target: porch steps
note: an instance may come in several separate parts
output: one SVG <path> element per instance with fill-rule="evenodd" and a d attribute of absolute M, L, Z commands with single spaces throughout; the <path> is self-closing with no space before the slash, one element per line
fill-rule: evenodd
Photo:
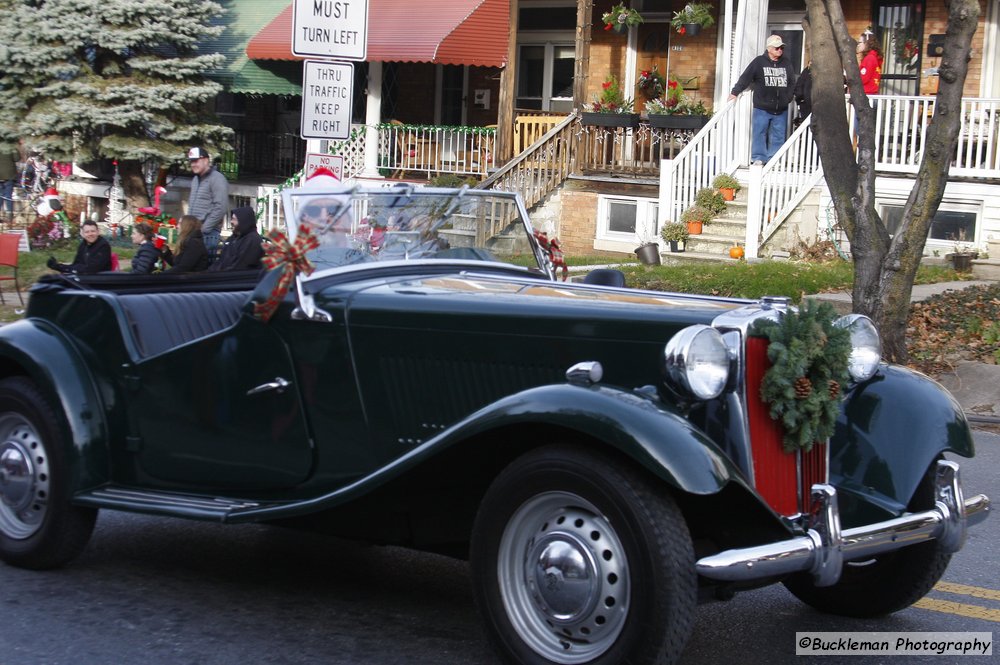
<path fill-rule="evenodd" d="M 727 202 L 727 210 L 704 225 L 702 234 L 689 236 L 684 254 L 689 255 L 680 260 L 688 261 L 699 260 L 732 260 L 729 256 L 729 250 L 738 243 L 743 245 L 746 235 L 746 197 L 738 195 L 735 201 Z M 676 257 L 678 253 L 668 253 L 671 258 Z"/>

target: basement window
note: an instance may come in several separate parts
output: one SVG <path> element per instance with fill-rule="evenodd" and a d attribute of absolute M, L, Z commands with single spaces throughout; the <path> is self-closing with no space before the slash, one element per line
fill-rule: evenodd
<path fill-rule="evenodd" d="M 928 249 L 944 249 L 950 251 L 954 249 L 956 243 L 966 243 L 973 244 L 977 242 L 978 220 L 981 208 L 974 204 L 948 204 L 942 203 L 931 224 L 927 241 Z M 889 233 L 893 236 L 899 229 L 902 221 L 903 205 L 882 204 L 880 214 Z"/>
<path fill-rule="evenodd" d="M 622 247 L 619 251 L 632 251 L 636 244 L 646 239 L 656 240 L 656 223 L 658 208 L 658 200 L 649 198 L 635 198 L 600 196 L 598 200 L 597 223 L 597 239 L 622 243 Z"/>

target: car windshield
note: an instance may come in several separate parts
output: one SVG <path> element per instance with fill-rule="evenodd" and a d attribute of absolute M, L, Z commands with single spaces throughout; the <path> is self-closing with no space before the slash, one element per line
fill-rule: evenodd
<path fill-rule="evenodd" d="M 306 254 L 319 274 L 334 269 L 374 262 L 450 259 L 507 263 L 529 269 L 549 271 L 544 257 L 538 250 L 529 225 L 522 215 L 523 207 L 514 194 L 474 190 L 413 187 L 370 188 L 334 186 L 324 188 L 311 184 L 283 193 L 284 213 L 294 240 L 305 227 L 319 240 L 319 247 Z"/>

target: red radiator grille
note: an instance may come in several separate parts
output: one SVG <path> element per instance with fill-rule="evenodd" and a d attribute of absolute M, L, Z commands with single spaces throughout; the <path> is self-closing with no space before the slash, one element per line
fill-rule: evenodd
<path fill-rule="evenodd" d="M 746 362 L 747 408 L 755 485 L 758 492 L 777 513 L 790 516 L 803 511 L 805 507 L 800 498 L 808 499 L 812 484 L 826 481 L 826 445 L 815 445 L 809 453 L 789 454 L 784 452 L 782 446 L 783 428 L 779 422 L 771 419 L 768 407 L 760 398 L 760 383 L 769 365 L 767 357 L 768 340 L 750 336 L 747 341 Z M 801 480 L 798 471 L 798 463 L 801 463 Z"/>

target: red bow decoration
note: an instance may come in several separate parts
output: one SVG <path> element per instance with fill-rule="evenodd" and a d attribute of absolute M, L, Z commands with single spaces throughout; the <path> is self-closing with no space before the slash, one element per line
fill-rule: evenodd
<path fill-rule="evenodd" d="M 542 249 L 547 255 L 554 268 L 557 269 L 561 266 L 563 273 L 563 281 L 566 281 L 568 277 L 568 267 L 565 261 L 565 257 L 557 238 L 549 239 L 546 233 L 534 229 L 533 233 L 535 238 L 538 242 Z"/>
<path fill-rule="evenodd" d="M 296 273 L 311 274 L 315 268 L 306 256 L 307 252 L 319 246 L 319 241 L 307 227 L 302 227 L 293 245 L 285 234 L 278 230 L 272 230 L 267 236 L 271 243 L 264 243 L 265 255 L 262 260 L 264 267 L 269 270 L 280 267 L 281 272 L 277 282 L 264 302 L 255 304 L 253 315 L 264 322 L 268 322 L 287 293 Z"/>

